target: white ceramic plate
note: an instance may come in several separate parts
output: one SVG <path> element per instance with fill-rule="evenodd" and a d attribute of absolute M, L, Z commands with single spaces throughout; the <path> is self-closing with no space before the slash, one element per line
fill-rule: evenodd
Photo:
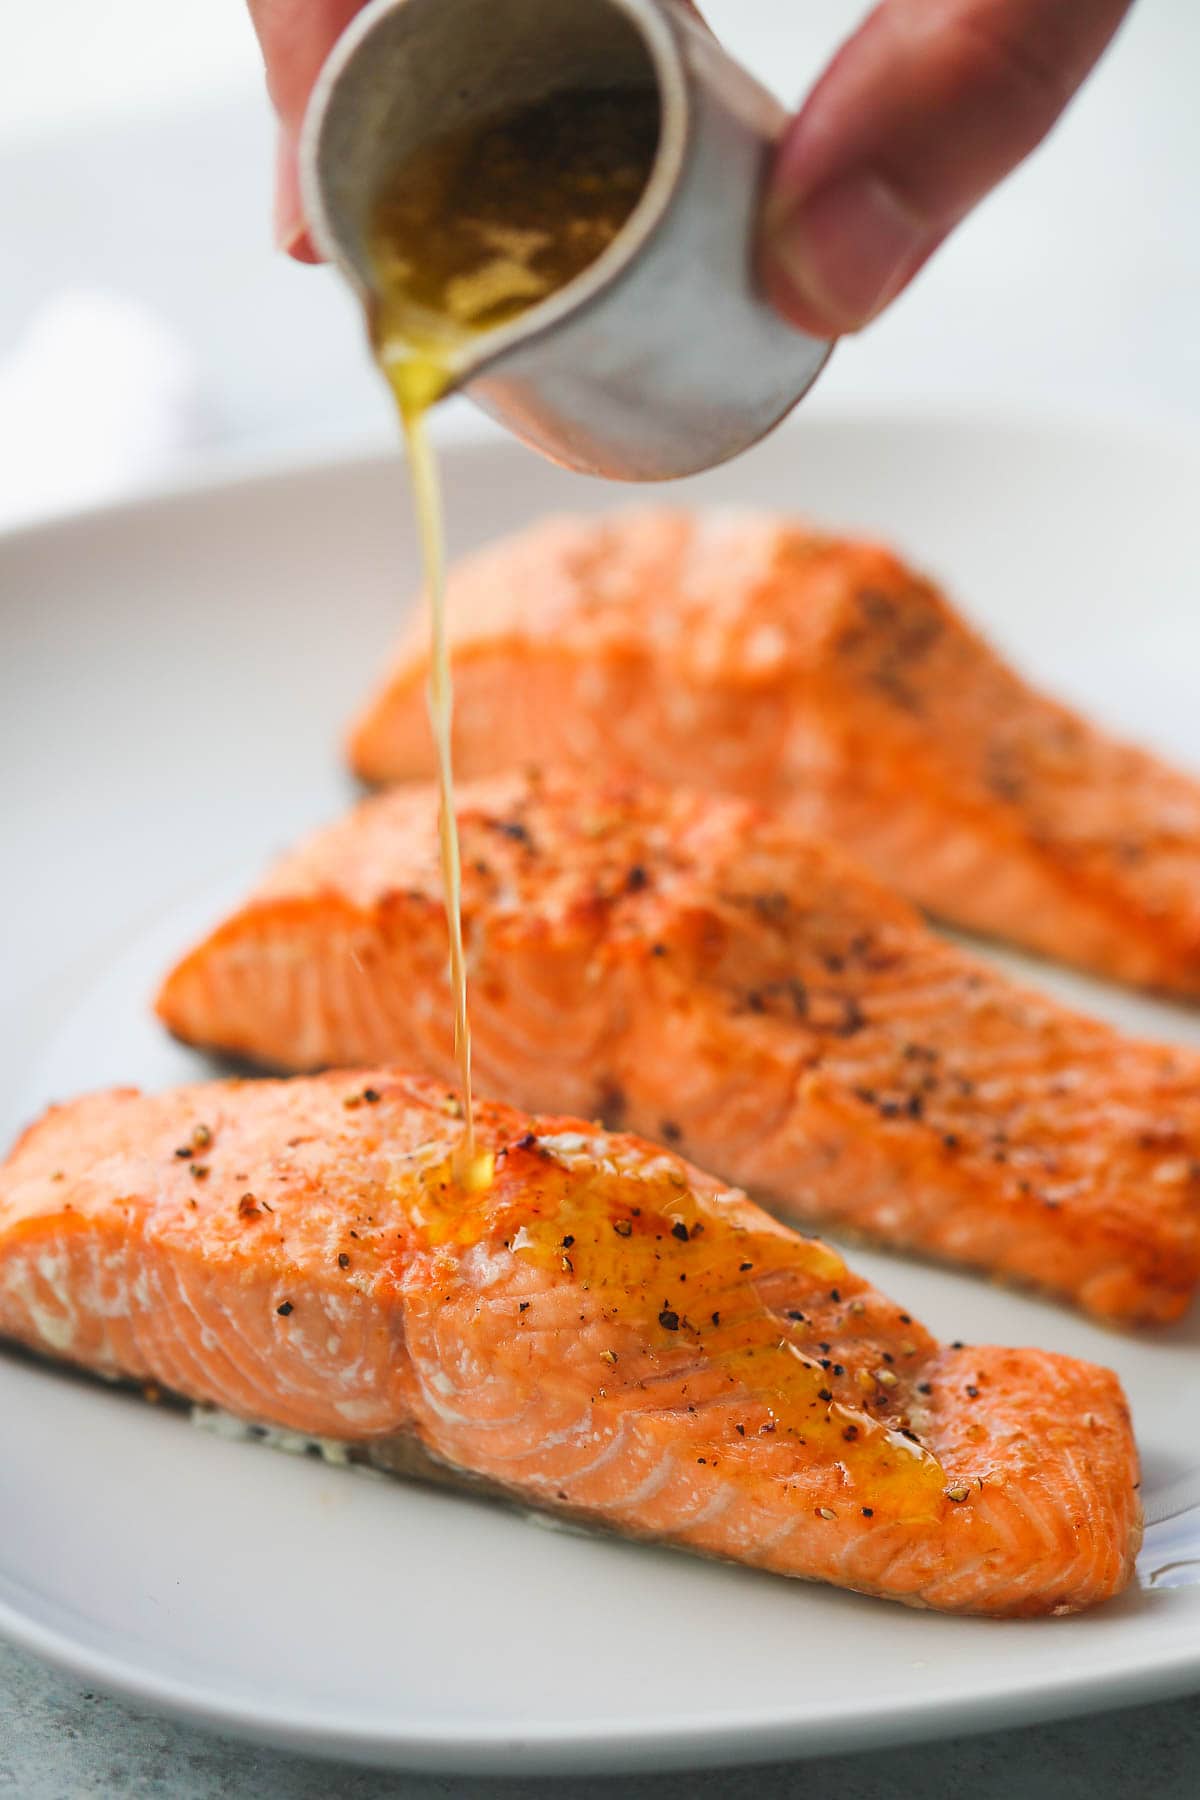
<path fill-rule="evenodd" d="M 766 1758 L 1027 1720 L 1200 1687 L 1200 1587 L 1135 1592 L 1089 1616 L 1033 1624 L 951 1620 L 660 1552 L 539 1529 L 506 1511 L 212 1438 L 176 1415 L 14 1358 L 0 1358 L 0 1628 L 92 1681 L 212 1725 L 293 1746 L 412 1766 L 502 1772 Z M 338 765 L 338 732 L 376 667 L 415 579 L 413 540 L 398 462 L 354 463 L 238 483 L 83 518 L 0 541 L 0 788 L 3 794 L 0 1092 L 5 1137 L 45 1099 L 116 1080 L 158 1085 L 204 1067 L 156 1033 L 146 999 L 167 960 L 299 828 L 337 811 L 351 790 Z M 889 536 L 949 583 L 1028 670 L 1200 768 L 1200 588 L 1193 542 L 1200 446 L 1152 434 L 945 420 L 810 417 L 688 490 L 698 500 L 782 506 Z M 1151 1489 L 1200 1459 L 1200 1340 L 1196 1323 L 1144 1342 L 1109 1334 L 1051 1306 L 918 1265 L 854 1252 L 854 1261 L 948 1337 L 1046 1345 L 1114 1364 L 1131 1394 Z M 453 535 L 460 549 L 553 507 L 602 508 L 633 498 L 555 471 L 506 442 L 455 449 L 447 465 Z M 1040 970 L 1044 983 L 1131 1027 L 1200 1044 L 1200 1017 Z"/>

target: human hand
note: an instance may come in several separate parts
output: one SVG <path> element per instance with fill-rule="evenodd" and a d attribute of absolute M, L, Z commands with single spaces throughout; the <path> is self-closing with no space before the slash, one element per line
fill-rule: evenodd
<path fill-rule="evenodd" d="M 297 148 L 306 105 L 318 73 L 339 35 L 367 0 L 247 0 L 264 59 L 268 92 L 279 122 L 276 152 L 273 229 L 277 247 L 298 261 L 313 264 L 320 260 L 307 231 L 299 185 Z"/>
<path fill-rule="evenodd" d="M 1042 140 L 1101 55 L 1133 0 L 883 0 L 834 59 L 789 127 L 775 161 L 763 210 L 760 261 L 765 288 L 784 317 L 818 336 L 831 337 L 865 326 L 899 294 L 957 224 Z M 279 246 L 301 261 L 318 260 L 305 226 L 297 176 L 296 145 L 308 95 L 326 54 L 364 0 L 248 0 L 267 66 L 268 88 L 280 120 L 274 225 Z"/>
<path fill-rule="evenodd" d="M 790 126 L 777 156 L 763 213 L 761 267 L 767 291 L 780 312 L 803 329 L 828 338 L 863 327 L 897 297 L 959 222 L 1041 142 L 1102 54 L 1133 0 L 883 0 L 830 64 Z"/>

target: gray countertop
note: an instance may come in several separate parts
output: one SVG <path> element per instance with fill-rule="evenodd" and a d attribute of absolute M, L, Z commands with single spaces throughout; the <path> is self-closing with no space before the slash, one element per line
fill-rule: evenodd
<path fill-rule="evenodd" d="M 158 1800 L 241 1800 L 448 1800 L 704 1800 L 790 1800 L 813 1794 L 837 1794 L 840 1800 L 1064 1800 L 1142 1794 L 1149 1800 L 1192 1800 L 1200 1790 L 1200 1697 L 1023 1730 L 985 1734 L 943 1743 L 744 1770 L 601 1780 L 481 1781 L 365 1771 L 237 1744 L 127 1707 L 83 1687 L 8 1646 L 0 1646 L 0 1793 L 21 1800 Z"/>

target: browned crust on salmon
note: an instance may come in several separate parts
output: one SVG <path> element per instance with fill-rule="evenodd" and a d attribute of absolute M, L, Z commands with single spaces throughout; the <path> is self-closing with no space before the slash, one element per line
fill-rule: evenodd
<path fill-rule="evenodd" d="M 569 1117 L 535 1117 L 484 1103 L 479 1146 L 494 1159 L 491 1179 L 467 1191 L 450 1174 L 460 1131 L 453 1094 L 429 1080 L 369 1069 L 289 1082 L 217 1082 L 150 1096 L 103 1092 L 51 1111 L 0 1168 L 0 1334 L 103 1375 L 152 1382 L 249 1420 L 343 1441 L 358 1455 L 395 1466 L 407 1444 L 419 1463 L 602 1528 L 938 1609 L 1020 1615 L 1077 1610 L 1116 1594 L 1129 1580 L 1140 1534 L 1137 1461 L 1124 1396 L 1111 1372 L 1043 1351 L 937 1345 L 918 1322 L 864 1282 L 827 1246 L 799 1237 L 673 1155 Z"/>
<path fill-rule="evenodd" d="M 601 520 L 550 520 L 467 559 L 452 573 L 447 612 L 454 624 L 455 760 L 464 778 L 510 766 L 571 761 L 591 770 L 613 761 L 657 780 L 682 781 L 757 799 L 838 840 L 926 910 L 964 927 L 1138 986 L 1189 997 L 1200 995 L 1200 783 L 1029 686 L 952 607 L 938 588 L 881 545 L 829 536 L 784 519 L 649 512 Z M 415 631 L 350 733 L 350 762 L 366 781 L 389 782 L 428 776 L 433 760 L 423 714 L 425 651 Z"/>
<path fill-rule="evenodd" d="M 476 1070 L 482 1087 L 517 1104 L 571 1110 L 675 1143 L 784 1214 L 1042 1287 L 1110 1321 L 1165 1322 L 1184 1312 L 1200 1279 L 1200 1058 L 1186 1050 L 1140 1043 L 1017 985 L 930 931 L 913 910 L 835 849 L 748 803 L 624 780 L 594 781 L 566 774 L 503 777 L 459 791 Z M 453 1066 L 433 791 L 410 789 L 377 796 L 285 857 L 247 904 L 177 966 L 159 993 L 159 1015 L 180 1038 L 278 1067 L 305 1068 L 391 1057 L 450 1077 Z"/>

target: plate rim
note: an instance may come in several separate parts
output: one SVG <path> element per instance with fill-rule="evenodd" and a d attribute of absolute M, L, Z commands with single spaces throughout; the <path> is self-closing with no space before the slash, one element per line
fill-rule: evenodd
<path fill-rule="evenodd" d="M 989 396 L 948 398 L 890 396 L 882 401 L 861 394 L 840 394 L 828 399 L 819 389 L 773 430 L 762 443 L 824 427 L 891 430 L 901 427 L 1040 433 L 1094 444 L 1097 437 L 1134 438 L 1193 457 L 1200 457 L 1200 420 L 1166 406 L 1136 408 L 1131 405 L 999 402 Z M 128 493 L 35 512 L 0 527 L 0 556 L 30 542 L 156 513 L 177 504 L 216 502 L 246 492 L 266 492 L 296 480 L 379 470 L 403 459 L 403 446 L 383 432 L 370 431 L 357 440 L 323 450 L 238 447 L 207 452 L 192 467 L 172 471 L 164 480 L 147 479 Z M 434 434 L 435 443 L 446 457 L 494 454 L 500 446 L 525 458 L 538 455 L 465 403 Z M 669 493 L 677 482 L 625 483 L 589 477 L 615 496 L 615 506 L 636 504 L 635 496 Z"/>
<path fill-rule="evenodd" d="M 1200 1688 L 1200 1640 L 1181 1656 L 1175 1647 L 1130 1669 L 1078 1674 L 1067 1667 L 1051 1679 L 1040 1671 L 1036 1688 L 1021 1687 L 1019 1672 L 1011 1685 L 963 1695 L 934 1691 L 915 1702 L 910 1696 L 873 1704 L 865 1719 L 860 1695 L 848 1695 L 823 1708 L 819 1722 L 739 1709 L 716 1719 L 677 1714 L 655 1719 L 614 1719 L 581 1730 L 566 1720 L 505 1728 L 478 1724 L 416 1732 L 363 1725 L 339 1715 L 303 1716 L 279 1703 L 240 1705 L 194 1682 L 146 1673 L 122 1657 L 82 1648 L 65 1633 L 24 1616 L 0 1596 L 0 1635 L 63 1672 L 98 1686 L 120 1699 L 152 1708 L 182 1723 L 304 1755 L 415 1772 L 486 1776 L 619 1774 L 627 1772 L 763 1764 L 945 1739 L 969 1733 L 1010 1729 L 1090 1714 L 1111 1703 L 1114 1711 L 1184 1696 Z M 1004 1630 L 1009 1621 L 978 1620 L 985 1629 Z"/>

